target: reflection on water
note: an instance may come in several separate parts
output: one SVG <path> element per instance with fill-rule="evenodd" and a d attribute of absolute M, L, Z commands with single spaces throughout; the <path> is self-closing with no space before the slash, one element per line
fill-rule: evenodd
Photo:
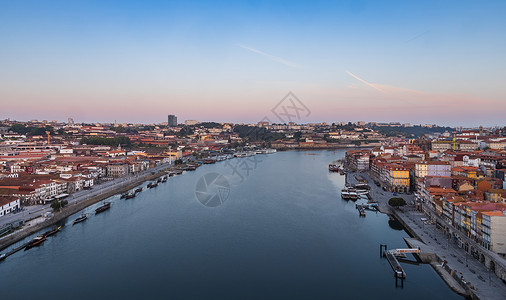
<path fill-rule="evenodd" d="M 403 289 L 395 288 L 392 271 L 386 260 L 378 255 L 379 244 L 388 244 L 389 248 L 404 248 L 407 235 L 396 222 L 391 222 L 386 214 L 367 212 L 366 218 L 359 218 L 354 202 L 341 200 L 339 192 L 344 185 L 344 176 L 328 172 L 328 163 L 343 156 L 343 151 L 311 151 L 319 155 L 308 155 L 304 152 L 290 151 L 261 156 L 262 163 L 241 183 L 231 183 L 228 199 L 217 207 L 204 206 L 194 194 L 198 180 L 208 172 L 231 176 L 230 168 L 224 162 L 202 166 L 195 171 L 172 177 L 166 182 L 153 189 L 146 189 L 135 198 L 127 200 L 111 197 L 112 207 L 105 214 L 94 215 L 93 211 L 100 203 L 84 210 L 91 215 L 88 220 L 75 226 L 67 226 L 39 247 L 15 254 L 0 264 L 1 299 L 87 299 L 94 298 L 113 299 L 345 299 L 461 299 L 448 288 L 428 265 L 403 264 L 408 277 Z"/>
<path fill-rule="evenodd" d="M 400 231 L 404 230 L 404 228 L 402 224 L 398 221 L 395 219 L 391 219 L 393 218 L 389 219 L 388 223 L 390 227 L 391 228 L 395 230 L 399 230 Z"/>

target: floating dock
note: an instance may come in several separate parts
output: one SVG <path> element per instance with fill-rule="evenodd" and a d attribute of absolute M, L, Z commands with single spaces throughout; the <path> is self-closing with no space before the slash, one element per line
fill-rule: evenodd
<path fill-rule="evenodd" d="M 406 277 L 406 274 L 401 265 L 397 259 L 398 256 L 405 257 L 407 253 L 420 253 L 420 248 L 397 249 L 387 250 L 387 245 L 380 244 L 380 256 L 385 257 L 389 263 L 391 267 L 394 272 L 394 276 L 396 280 L 396 287 L 398 284 L 398 278 L 401 282 L 401 287 L 403 286 L 403 282 Z"/>

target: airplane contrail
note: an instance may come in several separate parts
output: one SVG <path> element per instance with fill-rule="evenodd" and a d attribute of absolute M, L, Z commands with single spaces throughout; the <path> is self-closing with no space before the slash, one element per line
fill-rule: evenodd
<path fill-rule="evenodd" d="M 278 57 L 271 55 L 259 50 L 239 44 L 238 46 L 242 48 L 261 55 L 267 57 L 272 60 L 294 68 L 299 68 L 302 66 L 300 65 L 295 63 Z"/>
<path fill-rule="evenodd" d="M 367 85 L 383 93 L 385 93 L 385 91 L 384 91 L 373 84 L 370 83 L 362 79 L 348 71 L 345 71 L 346 73 L 354 78 Z"/>

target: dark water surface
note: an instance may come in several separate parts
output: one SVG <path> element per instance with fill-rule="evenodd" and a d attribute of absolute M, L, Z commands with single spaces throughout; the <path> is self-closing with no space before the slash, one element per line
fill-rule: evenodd
<path fill-rule="evenodd" d="M 430 266 L 403 264 L 407 277 L 403 288 L 396 288 L 392 271 L 386 260 L 379 257 L 379 243 L 388 244 L 389 248 L 406 246 L 402 239 L 408 235 L 391 223 L 386 215 L 369 212 L 366 218 L 359 218 L 353 202 L 343 201 L 338 194 L 344 183 L 344 177 L 327 171 L 328 163 L 343 156 L 344 151 L 312 151 L 308 152 L 281 152 L 269 155 L 257 155 L 257 164 L 249 157 L 249 176 L 243 169 L 244 182 L 225 162 L 202 166 L 196 171 L 173 177 L 156 188 L 142 191 L 136 198 L 127 200 L 111 196 L 112 206 L 110 210 L 96 216 L 92 213 L 98 204 L 86 209 L 91 215 L 87 221 L 73 226 L 69 224 L 77 215 L 69 218 L 62 232 L 49 238 L 42 246 L 15 254 L 0 263 L 0 299 L 263 299 L 462 299 L 449 289 Z M 226 175 L 231 187 L 227 202 L 213 209 L 202 205 L 195 197 L 195 186 L 200 177 L 212 171 Z"/>

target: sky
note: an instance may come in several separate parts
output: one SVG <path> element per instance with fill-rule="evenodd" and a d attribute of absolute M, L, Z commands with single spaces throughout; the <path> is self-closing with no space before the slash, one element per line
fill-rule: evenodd
<path fill-rule="evenodd" d="M 425 123 L 455 126 L 505 126 L 506 103 L 506 1 L 239 1 L 0 1 L 0 119 L 37 120 L 65 120 L 70 116 L 77 122 L 107 122 L 158 123 L 167 121 L 167 114 L 177 115 L 180 123 L 186 120 L 249 123 L 265 119 L 275 123 L 282 123 L 274 108 L 286 107 L 285 97 L 290 91 L 307 110 L 292 120 L 299 123 L 356 121 L 397 122 L 416 124 Z"/>

